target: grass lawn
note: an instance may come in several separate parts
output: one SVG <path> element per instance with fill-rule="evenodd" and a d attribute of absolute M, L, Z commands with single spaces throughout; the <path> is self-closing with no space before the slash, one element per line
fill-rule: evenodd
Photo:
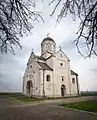
<path fill-rule="evenodd" d="M 85 93 L 83 92 L 82 91 L 80 96 L 97 96 L 97 92 L 91 92 L 93 93 L 87 92 Z"/>
<path fill-rule="evenodd" d="M 26 102 L 30 102 L 39 101 L 48 100 L 61 99 L 66 98 L 64 99 L 69 98 L 77 97 L 79 96 L 75 96 L 61 97 L 54 97 L 56 98 L 52 97 L 46 98 L 48 97 L 43 98 L 39 98 L 31 97 L 33 98 L 25 96 L 21 93 L 0 93 L 0 98 L 9 97 L 12 97 L 19 100 Z M 4 97 L 2 97 L 2 96 L 3 96 Z"/>
<path fill-rule="evenodd" d="M 0 93 L 0 100 L 1 98 L 12 97 L 16 99 L 20 100 L 24 102 L 28 102 L 41 101 L 44 99 L 42 98 L 36 98 L 34 97 L 32 98 L 25 96 L 21 93 Z"/>
<path fill-rule="evenodd" d="M 30 102 L 39 101 L 48 100 L 61 99 L 66 98 L 64 99 L 69 98 L 73 98 L 71 96 L 69 97 L 58 97 L 54 98 L 52 97 L 46 98 L 48 97 L 43 98 L 39 98 L 31 97 L 24 96 L 23 94 L 10 94 L 10 96 L 22 101 L 26 102 Z M 75 97 L 74 95 L 73 97 Z"/>
<path fill-rule="evenodd" d="M 91 101 L 86 101 L 73 103 L 65 104 L 60 104 L 59 106 L 70 108 L 79 109 L 77 110 L 82 110 L 86 111 L 93 112 L 97 113 L 97 100 L 89 100 Z"/>
<path fill-rule="evenodd" d="M 39 98 L 31 97 L 33 98 L 29 97 L 23 95 L 19 95 L 21 96 L 11 96 L 19 100 L 26 102 L 30 102 L 39 101 L 43 101 L 45 99 L 41 98 Z"/>
<path fill-rule="evenodd" d="M 21 93 L 0 93 L 0 98 L 8 97 L 12 97 L 16 99 L 20 100 L 24 102 L 29 102 L 40 101 L 45 100 L 43 98 L 39 98 L 31 97 L 33 98 L 25 96 Z"/>
<path fill-rule="evenodd" d="M 61 97 L 57 97 L 53 98 L 55 97 L 46 98 L 48 97 L 44 98 L 38 98 L 32 97 L 32 98 L 25 96 L 21 93 L 0 93 L 0 99 L 6 97 L 12 97 L 19 100 L 26 102 L 30 102 L 39 101 L 48 100 L 61 99 L 71 98 L 75 97 L 73 98 L 78 97 L 83 97 L 81 95 L 79 96 L 73 96 Z M 97 95 L 97 94 L 96 93 L 96 95 Z M 84 96 L 85 96 L 85 95 L 84 94 Z M 3 97 L 2 98 L 2 96 L 3 96 Z"/>

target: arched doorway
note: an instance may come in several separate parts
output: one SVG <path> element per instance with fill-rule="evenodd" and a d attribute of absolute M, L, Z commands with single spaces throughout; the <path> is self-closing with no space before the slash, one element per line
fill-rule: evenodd
<path fill-rule="evenodd" d="M 27 82 L 27 95 L 32 96 L 32 94 L 33 84 L 31 80 L 30 80 L 28 81 Z"/>
<path fill-rule="evenodd" d="M 66 95 L 66 89 L 65 85 L 61 85 L 61 95 L 64 96 Z"/>

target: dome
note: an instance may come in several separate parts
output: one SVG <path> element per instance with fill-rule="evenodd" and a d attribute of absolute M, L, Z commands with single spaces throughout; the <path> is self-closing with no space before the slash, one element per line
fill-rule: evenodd
<path fill-rule="evenodd" d="M 48 37 L 46 38 L 44 38 L 41 44 L 41 55 L 43 55 L 45 53 L 49 52 L 50 53 L 54 53 L 56 48 L 56 44 L 54 40 L 52 38 Z"/>
<path fill-rule="evenodd" d="M 55 43 L 55 42 L 52 38 L 48 37 L 46 38 L 44 38 L 42 42 L 42 43 L 46 41 L 51 41 Z"/>

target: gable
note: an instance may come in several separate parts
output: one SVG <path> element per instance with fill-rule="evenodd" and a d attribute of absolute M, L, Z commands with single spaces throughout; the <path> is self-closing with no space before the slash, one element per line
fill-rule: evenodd
<path fill-rule="evenodd" d="M 58 59 L 69 61 L 70 61 L 66 54 L 61 50 L 60 50 L 56 52 L 55 55 Z"/>

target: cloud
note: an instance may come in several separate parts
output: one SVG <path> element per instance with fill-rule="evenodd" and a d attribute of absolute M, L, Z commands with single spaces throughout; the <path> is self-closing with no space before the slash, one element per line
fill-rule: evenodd
<path fill-rule="evenodd" d="M 34 24 L 35 28 L 32 30 L 33 34 L 28 35 L 30 36 L 25 36 L 22 38 L 20 38 L 20 41 L 23 48 L 21 49 L 23 50 L 17 49 L 15 48 L 16 55 L 13 55 L 9 53 L 6 55 L 0 55 L 0 91 L 22 91 L 22 79 L 26 66 L 28 59 L 33 48 L 35 53 L 38 54 L 42 53 L 41 52 L 41 45 L 40 47 L 41 42 L 47 35 L 47 33 L 50 33 L 50 37 L 52 37 L 55 41 L 57 45 L 57 51 L 59 48 L 59 46 L 61 46 L 63 51 L 65 52 L 70 59 L 71 60 L 70 64 L 72 69 L 79 74 L 79 78 L 80 86 L 81 90 L 97 90 L 97 83 L 96 72 L 97 64 L 96 59 L 97 59 L 94 55 L 91 59 L 85 59 L 81 57 L 76 48 L 74 44 L 72 44 L 73 40 L 77 37 L 76 34 L 76 33 L 78 29 L 79 21 L 76 21 L 74 24 L 73 22 L 70 16 L 69 16 L 61 21 L 60 23 L 56 25 L 56 20 L 55 16 L 51 17 L 49 16 L 51 12 L 53 7 L 49 8 L 48 9 L 48 5 L 47 1 L 42 2 L 44 3 L 39 3 L 41 2 L 37 0 L 39 11 L 40 9 L 44 18 L 45 22 L 43 23 Z"/>

